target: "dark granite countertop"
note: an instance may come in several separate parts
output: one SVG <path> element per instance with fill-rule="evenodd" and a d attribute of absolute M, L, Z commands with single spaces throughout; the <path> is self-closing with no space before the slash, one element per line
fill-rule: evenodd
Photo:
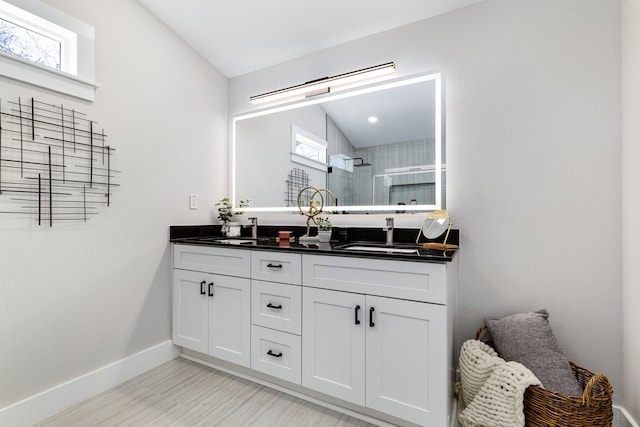
<path fill-rule="evenodd" d="M 300 243 L 298 238 L 306 233 L 306 227 L 267 226 L 259 226 L 259 239 L 251 239 L 251 228 L 243 228 L 241 237 L 228 238 L 222 237 L 219 225 L 205 225 L 201 226 L 170 226 L 170 239 L 171 243 L 222 247 L 236 249 L 267 250 L 279 250 L 291 252 L 379 259 L 387 259 L 411 261 L 438 262 L 450 262 L 456 254 L 456 250 L 443 251 L 424 248 L 414 243 L 419 229 L 411 229 L 395 228 L 394 233 L 394 244 L 391 249 L 384 244 L 384 233 L 381 228 L 340 228 L 334 227 L 331 242 L 327 243 Z M 278 242 L 277 235 L 280 230 L 290 231 L 294 241 L 290 242 Z M 451 230 L 447 243 L 458 244 L 459 238 L 459 230 Z M 371 250 L 365 251 L 348 249 L 353 246 L 365 246 Z M 392 249 L 399 249 L 410 253 L 393 253 Z M 428 241 L 423 236 L 419 243 Z M 430 242 L 438 242 L 437 239 Z"/>

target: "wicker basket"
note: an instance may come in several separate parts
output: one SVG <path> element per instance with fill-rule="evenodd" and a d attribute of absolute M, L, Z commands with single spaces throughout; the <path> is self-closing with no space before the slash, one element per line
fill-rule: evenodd
<path fill-rule="evenodd" d="M 525 390 L 524 399 L 525 426 L 530 427 L 611 427 L 613 419 L 612 399 L 613 393 L 613 388 L 604 374 L 595 374 L 570 362 L 571 367 L 580 385 L 584 390 L 582 396 L 570 396 L 557 392 L 550 391 L 538 386 L 530 386 Z M 476 338 L 484 341 L 481 336 L 486 327 L 482 326 L 476 333 Z"/>
<path fill-rule="evenodd" d="M 595 374 L 572 363 L 570 364 L 579 383 L 584 391 L 582 396 L 570 396 L 546 390 L 538 386 L 529 386 L 525 392 L 524 399 L 524 407 L 526 426 L 533 427 L 563 426 L 568 427 L 598 427 L 611 426 L 613 420 L 612 401 L 613 389 L 605 375 L 601 374 Z"/>

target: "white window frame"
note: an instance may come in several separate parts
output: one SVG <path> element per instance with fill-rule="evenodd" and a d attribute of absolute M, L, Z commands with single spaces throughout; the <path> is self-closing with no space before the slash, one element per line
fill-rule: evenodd
<path fill-rule="evenodd" d="M 327 172 L 327 150 L 328 142 L 295 125 L 292 125 L 291 138 L 292 142 L 291 149 L 291 161 L 323 171 Z M 319 153 L 319 160 L 310 158 L 298 152 L 298 140 L 318 151 Z"/>
<path fill-rule="evenodd" d="M 61 66 L 62 70 L 58 70 L 26 60 L 10 53 L 0 52 L 0 75 L 93 102 L 95 98 L 95 90 L 98 86 L 95 82 L 95 28 L 39 0 L 0 0 L 0 16 L 10 21 L 61 41 L 63 47 Z"/>

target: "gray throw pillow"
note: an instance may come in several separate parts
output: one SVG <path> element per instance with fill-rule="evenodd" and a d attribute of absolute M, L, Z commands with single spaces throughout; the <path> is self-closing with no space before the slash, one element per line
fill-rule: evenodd
<path fill-rule="evenodd" d="M 583 391 L 576 378 L 567 359 L 562 352 L 556 338 L 553 334 L 548 319 L 548 313 L 545 309 L 534 312 L 516 314 L 499 319 L 487 319 L 486 323 L 494 342 L 495 347 L 500 357 L 507 361 L 519 362 L 531 370 L 540 381 L 545 389 L 573 396 L 581 396 Z"/>

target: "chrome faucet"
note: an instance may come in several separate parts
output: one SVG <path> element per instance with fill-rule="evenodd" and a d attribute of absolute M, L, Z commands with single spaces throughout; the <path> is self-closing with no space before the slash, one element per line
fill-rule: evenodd
<path fill-rule="evenodd" d="M 258 237 L 258 218 L 256 217 L 249 217 L 251 218 L 247 218 L 251 221 L 251 225 L 250 226 L 252 230 L 252 237 L 253 239 L 257 239 Z"/>
<path fill-rule="evenodd" d="M 392 218 L 386 218 L 386 225 L 383 229 L 383 231 L 386 231 L 386 245 L 388 246 L 392 246 L 393 244 L 394 219 Z"/>

